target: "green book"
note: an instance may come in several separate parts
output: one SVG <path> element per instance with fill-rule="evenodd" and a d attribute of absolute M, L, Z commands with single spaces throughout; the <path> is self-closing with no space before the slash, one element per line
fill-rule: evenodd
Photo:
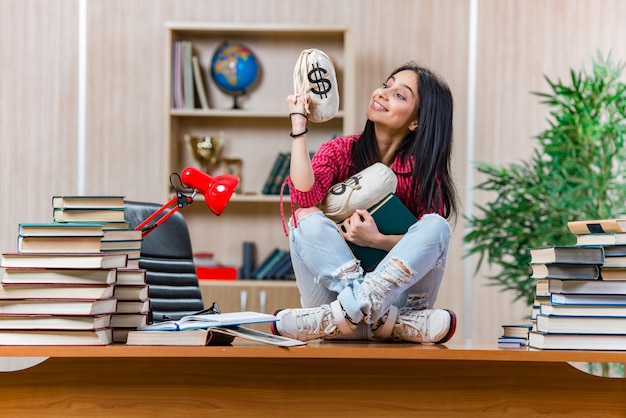
<path fill-rule="evenodd" d="M 281 167 L 283 162 L 287 156 L 287 153 L 279 152 L 276 157 L 265 182 L 262 190 L 262 194 L 271 194 L 274 184 L 274 180 L 276 177 L 278 172 Z"/>
<path fill-rule="evenodd" d="M 368 210 L 371 214 L 380 232 L 386 235 L 401 235 L 406 233 L 410 226 L 415 223 L 417 219 L 394 193 L 391 193 Z M 369 247 L 362 247 L 351 242 L 347 242 L 355 257 L 361 261 L 361 265 L 366 272 L 372 271 L 385 256 L 388 251 Z"/>

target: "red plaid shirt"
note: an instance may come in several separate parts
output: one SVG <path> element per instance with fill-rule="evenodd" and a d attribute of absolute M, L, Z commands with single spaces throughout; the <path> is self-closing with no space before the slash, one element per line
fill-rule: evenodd
<path fill-rule="evenodd" d="M 345 137 L 338 137 L 324 143 L 314 155 L 312 164 L 315 180 L 312 188 L 307 191 L 296 190 L 288 176 L 285 182 L 288 186 L 291 199 L 292 217 L 294 203 L 302 207 L 312 207 L 318 205 L 323 199 L 331 186 L 357 173 L 351 160 L 351 149 L 361 134 L 356 134 Z M 397 156 L 390 167 L 397 177 L 397 183 L 396 194 L 405 205 L 410 208 L 415 206 L 409 202 L 415 199 L 411 194 L 411 179 L 412 169 L 411 162 L 402 163 L 401 159 Z M 423 209 L 416 212 L 411 210 L 418 219 L 426 213 Z M 443 205 L 439 209 L 439 214 L 443 213 Z M 282 214 L 283 221 L 284 225 L 284 214 Z"/>

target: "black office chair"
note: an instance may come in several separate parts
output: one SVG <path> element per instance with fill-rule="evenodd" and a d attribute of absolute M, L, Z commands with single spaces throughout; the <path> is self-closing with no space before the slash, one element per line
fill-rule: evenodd
<path fill-rule="evenodd" d="M 147 270 L 146 280 L 149 286 L 150 309 L 152 322 L 161 322 L 165 320 L 176 320 L 184 316 L 204 310 L 204 306 L 195 269 L 191 241 L 187 224 L 182 214 L 177 212 L 151 232 L 144 238 L 139 263 L 139 267 Z M 161 204 L 131 201 L 125 201 L 125 218 L 133 229 L 160 208 Z"/>

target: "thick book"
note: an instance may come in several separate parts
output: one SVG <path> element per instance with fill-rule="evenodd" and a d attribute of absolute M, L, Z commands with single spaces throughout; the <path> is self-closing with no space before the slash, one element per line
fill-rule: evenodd
<path fill-rule="evenodd" d="M 578 305 L 558 305 L 544 304 L 539 307 L 539 314 L 558 316 L 573 316 L 596 317 L 603 317 L 607 316 L 612 317 L 626 317 L 626 305 Z"/>
<path fill-rule="evenodd" d="M 37 268 L 117 268 L 127 267 L 128 254 L 100 254 L 92 253 L 72 254 L 50 253 L 34 253 L 30 254 L 26 253 L 3 253 L 0 264 L 1 267 L 19 267 L 24 268 L 28 267 Z"/>
<path fill-rule="evenodd" d="M 82 299 L 87 300 L 112 298 L 114 294 L 115 285 L 55 285 L 7 284 L 2 284 L 0 287 L 0 299 Z"/>
<path fill-rule="evenodd" d="M 612 246 L 605 246 L 603 247 L 605 255 L 605 260 L 607 258 L 606 257 L 619 256 L 626 256 L 626 245 L 616 245 Z"/>
<path fill-rule="evenodd" d="M 626 300 L 626 281 L 579 280 L 549 280 L 548 284 L 550 293 L 581 294 L 619 295 L 622 295 Z"/>
<path fill-rule="evenodd" d="M 502 337 L 517 338 L 528 338 L 528 333 L 532 328 L 532 324 L 502 324 L 503 332 Z"/>
<path fill-rule="evenodd" d="M 602 264 L 602 268 L 622 268 L 626 269 L 626 256 L 605 256 L 604 263 Z"/>
<path fill-rule="evenodd" d="M 2 268 L 1 283 L 4 284 L 71 284 L 77 285 L 84 284 L 115 284 L 117 281 L 118 269 L 55 269 L 33 268 Z"/>
<path fill-rule="evenodd" d="M 57 345 L 61 346 L 82 345 L 110 345 L 113 341 L 112 328 L 104 328 L 96 330 L 0 330 L 0 345 Z"/>
<path fill-rule="evenodd" d="M 124 285 L 116 284 L 114 292 L 114 297 L 120 301 L 133 300 L 147 300 L 149 297 L 149 285 L 146 284 L 142 285 Z"/>
<path fill-rule="evenodd" d="M 103 228 L 103 234 L 102 241 L 113 241 L 128 240 L 135 241 L 142 240 L 142 230 L 137 230 L 125 228 Z"/>
<path fill-rule="evenodd" d="M 148 324 L 148 313 L 125 313 L 117 312 L 111 316 L 111 320 L 110 325 L 114 328 L 128 328 L 130 327 L 135 328 L 140 326 L 144 326 Z"/>
<path fill-rule="evenodd" d="M 379 231 L 383 234 L 388 235 L 402 235 L 406 233 L 411 225 L 418 221 L 417 219 L 394 193 L 391 193 L 368 210 L 374 219 Z M 365 271 L 372 271 L 380 261 L 384 258 L 387 253 L 385 250 L 360 246 L 348 241 L 346 242 L 352 251 L 355 257 L 361 261 L 361 265 Z"/>
<path fill-rule="evenodd" d="M 591 334 L 626 334 L 626 317 L 603 317 L 593 316 L 589 317 L 577 316 L 558 316 L 539 314 L 537 317 L 536 330 L 540 332 L 551 333 L 568 333 Z"/>
<path fill-rule="evenodd" d="M 138 300 L 134 301 L 130 300 L 128 301 L 117 301 L 117 306 L 116 313 L 148 313 L 150 307 L 149 300 Z"/>
<path fill-rule="evenodd" d="M 528 340 L 527 338 L 523 338 L 505 337 L 503 336 L 498 338 L 498 348 L 521 348 L 527 346 Z"/>
<path fill-rule="evenodd" d="M 180 320 L 174 321 L 167 321 L 156 323 L 139 328 L 139 330 L 146 331 L 180 331 L 192 329 L 203 329 L 215 327 L 235 326 L 248 324 L 274 322 L 278 319 L 273 315 L 255 312 L 245 311 L 240 312 L 236 312 L 217 314 L 200 314 L 184 316 Z"/>
<path fill-rule="evenodd" d="M 613 334 L 584 334 L 562 333 L 544 333 L 535 331 L 531 331 L 529 335 L 529 347 L 540 349 L 575 350 L 626 350 L 626 334 L 617 335 Z"/>
<path fill-rule="evenodd" d="M 102 240 L 99 247 L 102 252 L 111 251 L 129 252 L 140 251 L 142 246 L 142 240 L 108 240 L 106 241 Z"/>
<path fill-rule="evenodd" d="M 24 299 L 8 300 L 0 300 L 0 314 L 23 315 L 91 315 L 110 314 L 116 312 L 118 301 L 112 298 L 97 300 L 79 300 L 61 299 L 34 299 L 28 300 Z"/>
<path fill-rule="evenodd" d="M 532 272 L 531 278 L 536 279 L 560 279 L 564 280 L 568 279 L 573 280 L 581 279 L 590 280 L 597 280 L 600 276 L 600 269 L 598 265 L 592 264 L 558 264 L 531 264 Z"/>
<path fill-rule="evenodd" d="M 531 248 L 529 251 L 531 258 L 531 264 L 536 263 L 558 263 L 581 264 L 602 264 L 605 260 L 604 251 L 602 247 L 588 247 L 566 246 L 552 246 L 548 247 Z"/>
<path fill-rule="evenodd" d="M 18 329 L 21 330 L 93 330 L 111 327 L 111 314 L 93 315 L 85 315 L 81 316 L 75 315 L 52 315 L 32 314 L 26 315 L 0 314 L 0 330 Z"/>
<path fill-rule="evenodd" d="M 603 246 L 622 245 L 626 245 L 626 233 L 603 233 L 597 234 L 588 234 L 576 235 L 576 245 L 581 246 Z"/>
<path fill-rule="evenodd" d="M 25 237 L 70 237 L 95 236 L 104 237 L 105 232 L 102 225 L 94 223 L 62 223 L 55 222 L 51 223 L 20 223 L 18 226 L 18 236 Z"/>
<path fill-rule="evenodd" d="M 177 332 L 165 331 L 145 331 L 129 330 L 126 334 L 126 345 L 143 345 L 166 346 L 198 346 L 217 345 L 215 346 L 229 345 L 235 339 L 233 337 L 212 329 L 196 329 Z"/>
<path fill-rule="evenodd" d="M 626 305 L 626 295 L 598 294 L 576 294 L 552 293 L 550 296 L 550 303 L 556 305 Z"/>
<path fill-rule="evenodd" d="M 566 224 L 571 233 L 577 235 L 582 234 L 626 232 L 626 219 L 615 218 L 611 219 L 585 220 L 571 221 Z"/>
<path fill-rule="evenodd" d="M 65 236 L 53 237 L 30 237 L 18 236 L 17 249 L 18 253 L 49 253 L 53 252 L 68 253 L 97 253 L 101 251 L 101 236 L 87 236 L 69 237 Z"/>
<path fill-rule="evenodd" d="M 57 208 L 93 209 L 109 209 L 114 208 L 119 209 L 123 209 L 125 205 L 124 202 L 124 196 L 106 195 L 57 195 L 52 197 L 52 207 Z"/>
<path fill-rule="evenodd" d="M 140 269 L 122 268 L 117 270 L 117 285 L 144 285 L 146 282 L 146 277 L 147 273 L 146 269 Z"/>
<path fill-rule="evenodd" d="M 601 266 L 600 273 L 602 280 L 609 281 L 618 280 L 626 280 L 626 267 L 609 267 Z"/>
<path fill-rule="evenodd" d="M 67 208 L 63 209 L 59 208 L 55 208 L 53 211 L 53 222 L 68 222 L 72 223 L 79 222 L 86 222 L 91 223 L 95 222 L 99 223 L 112 222 L 123 222 L 125 213 L 124 208 L 100 209 L 81 209 Z"/>

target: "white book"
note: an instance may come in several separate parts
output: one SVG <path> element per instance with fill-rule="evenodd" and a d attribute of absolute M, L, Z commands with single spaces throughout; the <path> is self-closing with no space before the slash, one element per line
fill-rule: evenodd
<path fill-rule="evenodd" d="M 208 99 L 207 99 L 205 83 L 204 83 L 198 57 L 194 55 L 192 58 L 193 72 L 195 88 L 199 98 L 202 109 L 209 109 Z"/>
<path fill-rule="evenodd" d="M 236 312 L 217 314 L 208 314 L 188 315 L 176 321 L 168 321 L 156 323 L 139 328 L 139 330 L 148 331 L 178 331 L 198 329 L 204 329 L 214 327 L 221 327 L 234 326 L 246 324 L 273 322 L 277 321 L 277 317 L 273 315 L 255 312 L 244 311 L 242 312 Z"/>

